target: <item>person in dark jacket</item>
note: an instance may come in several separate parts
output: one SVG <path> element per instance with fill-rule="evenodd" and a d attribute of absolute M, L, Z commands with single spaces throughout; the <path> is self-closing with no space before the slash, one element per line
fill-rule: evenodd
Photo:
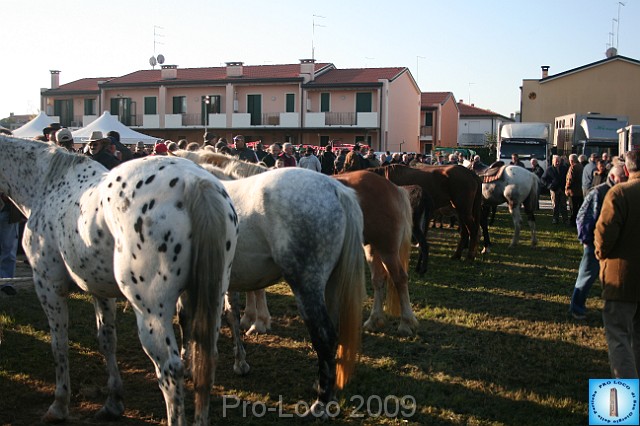
<path fill-rule="evenodd" d="M 578 211 L 583 201 L 582 183 L 583 167 L 579 160 L 578 154 L 571 154 L 569 158 L 570 165 L 566 180 L 565 191 L 569 201 L 570 212 L 571 214 L 569 227 L 576 227 L 576 219 Z"/>
<path fill-rule="evenodd" d="M 234 148 L 232 151 L 232 155 L 236 156 L 240 159 L 249 162 L 254 163 L 258 163 L 258 159 L 255 152 L 247 147 L 246 148 L 245 140 L 243 135 L 237 135 L 233 138 L 234 142 Z"/>
<path fill-rule="evenodd" d="M 120 152 L 121 156 L 120 162 L 124 162 L 133 158 L 133 153 L 128 147 L 121 143 L 121 138 L 119 132 L 113 130 L 106 133 L 106 137 L 110 138 L 113 146 L 115 146 L 115 149 Z"/>
<path fill-rule="evenodd" d="M 640 340 L 640 325 L 638 319 L 640 315 L 640 254 L 640 172 L 640 152 L 634 151 L 625 153 L 625 167 L 629 175 L 628 182 L 618 184 L 611 188 L 605 196 L 594 234 L 595 253 L 600 262 L 600 280 L 603 286 L 602 297 L 604 301 L 602 315 L 609 356 L 612 377 L 637 379 L 640 368 L 640 354 L 638 348 Z"/>
<path fill-rule="evenodd" d="M 586 301 L 588 294 L 600 271 L 600 265 L 595 255 L 594 236 L 595 225 L 599 217 L 604 198 L 610 188 L 618 183 L 627 181 L 623 166 L 619 165 L 612 169 L 606 182 L 590 189 L 578 212 L 576 222 L 578 237 L 583 246 L 583 255 L 578 269 L 578 273 L 570 303 L 570 312 L 574 319 L 582 320 L 586 318 Z"/>
<path fill-rule="evenodd" d="M 87 142 L 89 149 L 89 153 L 92 159 L 100 163 L 109 170 L 120 164 L 120 161 L 111 153 L 110 148 L 112 141 L 110 138 L 102 137 L 102 133 L 93 131 L 91 138 Z"/>
<path fill-rule="evenodd" d="M 519 159 L 519 155 L 517 153 L 513 153 L 511 156 L 512 160 L 511 159 L 510 165 L 513 165 L 525 168 L 525 166 L 523 162 Z"/>
<path fill-rule="evenodd" d="M 558 224 L 561 215 L 563 223 L 567 223 L 567 203 L 565 191 L 567 168 L 561 161 L 559 155 L 554 155 L 552 158 L 552 166 L 547 168 L 542 177 L 543 182 L 551 194 L 551 199 L 553 207 L 553 223 Z"/>
<path fill-rule="evenodd" d="M 324 153 L 320 154 L 319 158 L 321 165 L 321 173 L 328 175 L 333 175 L 335 171 L 335 165 L 336 157 L 332 150 L 332 145 L 328 143 L 325 147 Z"/>

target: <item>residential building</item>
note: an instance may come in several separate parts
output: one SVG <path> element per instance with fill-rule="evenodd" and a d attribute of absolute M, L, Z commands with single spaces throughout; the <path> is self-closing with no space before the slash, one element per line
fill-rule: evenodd
<path fill-rule="evenodd" d="M 452 92 L 422 92 L 421 97 L 420 132 L 420 152 L 429 152 L 435 147 L 456 147 L 458 142 L 458 130 L 459 112 L 458 105 Z"/>
<path fill-rule="evenodd" d="M 605 115 L 628 116 L 630 123 L 640 123 L 640 61 L 619 55 L 613 55 L 602 60 L 553 75 L 549 75 L 550 66 L 542 66 L 541 79 L 524 79 L 521 89 L 521 122 L 535 122 L 554 123 L 554 118 L 574 113 L 583 114 L 596 112 Z"/>
<path fill-rule="evenodd" d="M 337 69 L 332 63 L 317 63 L 313 60 L 304 59 L 298 64 L 248 66 L 240 62 L 227 62 L 225 67 L 191 68 L 182 69 L 175 65 L 162 65 L 161 69 L 136 71 L 120 77 L 84 79 L 59 85 L 59 71 L 51 71 L 52 84 L 50 89 L 42 90 L 42 106 L 45 111 L 60 117 L 61 124 L 73 127 L 84 127 L 104 111 L 108 111 L 126 125 L 146 134 L 172 140 L 184 139 L 200 141 L 204 131 L 214 132 L 217 136 L 231 138 L 234 134 L 243 133 L 247 141 L 262 140 L 266 145 L 276 141 L 323 146 L 333 140 L 347 144 L 361 141 L 379 150 L 396 150 L 415 151 L 419 150 L 420 91 L 407 67 Z"/>
<path fill-rule="evenodd" d="M 498 130 L 501 123 L 514 121 L 512 118 L 508 118 L 493 111 L 476 107 L 474 104 L 469 105 L 460 100 L 458 104 L 460 115 L 458 135 L 458 146 L 483 146 L 496 140 Z"/>
<path fill-rule="evenodd" d="M 27 114 L 28 115 L 17 115 L 13 113 L 10 113 L 10 116 L 0 120 L 0 125 L 7 129 L 12 131 L 21 127 L 35 117 L 35 114 L 31 115 Z"/>

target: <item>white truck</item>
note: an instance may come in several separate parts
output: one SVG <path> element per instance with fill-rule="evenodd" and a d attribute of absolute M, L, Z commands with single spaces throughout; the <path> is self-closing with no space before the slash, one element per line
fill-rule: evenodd
<path fill-rule="evenodd" d="M 621 154 L 625 153 L 629 151 L 640 151 L 640 125 L 630 125 L 617 130 L 619 141 L 619 153 Z"/>
<path fill-rule="evenodd" d="M 507 165 L 511 160 L 512 154 L 517 153 L 520 160 L 524 163 L 526 168 L 531 168 L 530 159 L 535 157 L 542 168 L 546 170 L 548 163 L 550 164 L 549 154 L 551 131 L 551 125 L 548 123 L 525 123 L 517 122 L 515 123 L 504 123 L 500 125 L 497 137 L 497 161 L 504 161 Z"/>

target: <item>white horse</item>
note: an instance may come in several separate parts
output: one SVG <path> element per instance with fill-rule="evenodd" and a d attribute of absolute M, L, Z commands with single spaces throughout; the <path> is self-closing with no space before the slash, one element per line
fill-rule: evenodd
<path fill-rule="evenodd" d="M 185 425 L 184 394 L 184 370 L 172 323 L 180 294 L 188 297 L 183 306 L 192 322 L 191 374 L 196 392 L 195 403 L 195 424 L 208 425 L 210 393 L 215 372 L 216 347 L 224 294 L 228 287 L 237 239 L 238 219 L 233 204 L 220 182 L 209 173 L 187 160 L 167 157 L 149 157 L 124 163 L 110 171 L 87 157 L 73 154 L 47 143 L 0 136 L 0 191 L 5 192 L 28 217 L 22 244 L 32 266 L 35 290 L 49 322 L 56 375 L 55 399 L 43 419 L 48 422 L 60 422 L 68 417 L 71 392 L 68 361 L 68 295 L 72 281 L 93 296 L 98 331 L 99 349 L 105 357 L 109 376 L 107 401 L 97 417 L 109 419 L 120 417 L 124 412 L 122 384 L 116 361 L 116 333 L 115 329 L 116 297 L 125 296 L 136 313 L 139 338 L 146 353 L 154 364 L 160 388 L 164 396 L 169 425 Z"/>
<path fill-rule="evenodd" d="M 237 250 L 231 274 L 230 292 L 250 292 L 263 289 L 280 281 L 283 277 L 290 286 L 318 357 L 318 397 L 307 414 L 327 418 L 326 405 L 334 399 L 334 388 L 343 388 L 352 374 L 361 338 L 362 307 L 364 296 L 363 216 L 355 192 L 326 175 L 300 168 L 284 168 L 266 172 L 258 166 L 242 162 L 246 170 L 222 171 L 214 167 L 207 169 L 221 178 L 229 178 L 228 172 L 237 177 L 256 174 L 242 179 L 223 181 L 225 187 L 234 202 L 240 221 Z M 238 313 L 232 312 L 230 318 L 234 335 L 236 360 L 234 370 L 238 373 L 248 372 L 241 340 L 237 329 Z M 197 154 L 181 152 L 179 154 L 200 162 Z M 213 162 L 217 158 L 224 161 L 230 157 L 210 154 Z"/>
<path fill-rule="evenodd" d="M 516 166 L 508 165 L 503 169 L 501 178 L 493 182 L 482 184 L 483 202 L 485 205 L 496 206 L 506 202 L 512 216 L 514 227 L 514 234 L 511 243 L 509 247 L 513 247 L 518 244 L 521 227 L 521 219 L 520 206 L 523 205 L 528 218 L 528 222 L 531 232 L 531 245 L 536 247 L 537 243 L 535 217 L 534 213 L 537 208 L 538 204 L 539 178 L 535 174 L 520 166 Z M 485 216 L 482 221 L 482 226 L 485 237 L 485 248 L 482 253 L 487 252 L 490 244 L 488 237 L 486 214 L 488 210 L 484 209 Z"/>

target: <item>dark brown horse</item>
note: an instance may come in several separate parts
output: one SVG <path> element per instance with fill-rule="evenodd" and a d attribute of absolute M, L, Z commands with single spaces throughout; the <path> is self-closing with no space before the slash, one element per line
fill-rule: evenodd
<path fill-rule="evenodd" d="M 418 322 L 411 308 L 408 289 L 408 267 L 411 248 L 412 221 L 412 209 L 408 192 L 381 177 L 366 171 L 360 170 L 333 176 L 341 182 L 356 191 L 364 220 L 364 241 L 366 258 L 370 268 L 372 285 L 374 289 L 374 301 L 370 316 L 364 325 L 365 329 L 372 331 L 382 328 L 384 324 L 383 303 L 385 280 L 387 284 L 387 308 L 390 314 L 396 316 L 400 313 L 401 321 L 398 330 L 400 334 L 409 336 L 415 333 Z M 426 260 L 423 267 L 426 269 Z"/>
<path fill-rule="evenodd" d="M 449 205 L 453 206 L 457 213 L 460 226 L 461 237 L 452 259 L 460 259 L 463 251 L 468 241 L 469 247 L 467 259 L 473 260 L 476 255 L 478 244 L 478 233 L 480 224 L 482 197 L 482 190 L 480 178 L 472 171 L 461 166 L 456 165 L 438 166 L 419 166 L 415 168 L 397 164 L 368 170 L 383 176 L 398 185 L 420 185 L 425 193 L 429 195 L 433 204 L 433 210 Z"/>

